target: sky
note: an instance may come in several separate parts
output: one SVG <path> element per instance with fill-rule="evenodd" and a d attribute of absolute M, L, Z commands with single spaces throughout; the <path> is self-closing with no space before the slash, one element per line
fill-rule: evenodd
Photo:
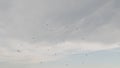
<path fill-rule="evenodd" d="M 120 60 L 120 26 L 120 0 L 0 0 L 0 68 L 120 68 L 120 64 L 119 66 Z"/>

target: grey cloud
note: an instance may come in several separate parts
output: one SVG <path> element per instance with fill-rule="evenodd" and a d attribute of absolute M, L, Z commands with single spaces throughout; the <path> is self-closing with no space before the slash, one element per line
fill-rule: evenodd
<path fill-rule="evenodd" d="M 115 44 L 118 43 L 119 43 L 120 33 L 119 23 L 120 21 L 119 19 L 120 17 L 118 0 L 8 0 L 10 1 L 4 0 L 0 0 L 1 3 L 0 8 L 0 38 L 0 48 L 4 51 L 6 51 L 2 53 L 9 53 L 11 54 L 8 54 L 11 59 L 11 56 L 18 58 L 20 57 L 16 57 L 16 51 L 15 54 L 14 54 L 14 50 L 20 45 L 25 45 L 20 47 L 26 52 L 27 49 L 28 53 L 22 53 L 26 56 L 33 54 L 36 57 L 42 56 L 38 54 L 36 56 L 36 53 L 40 52 L 41 49 L 44 44 L 40 44 L 44 42 L 46 43 L 45 47 L 46 47 L 43 51 L 44 53 L 48 53 L 47 49 L 50 45 L 51 48 L 58 45 L 58 51 L 60 46 L 71 47 L 74 49 L 69 48 L 67 49 L 68 51 L 73 50 L 79 50 L 82 48 L 88 50 L 99 50 L 113 48 L 120 47 Z M 33 49 L 37 47 L 35 46 L 40 46 L 39 49 Z M 64 48 L 61 47 L 61 51 L 63 48 L 63 52 L 60 53 L 64 53 Z M 106 47 L 106 42 L 109 47 Z M 36 59 L 35 60 L 35 61 L 39 59 L 42 59 L 40 58 Z M 28 58 L 32 59 L 31 56 Z M 36 52 L 31 52 L 31 50 Z M 43 55 L 43 57 L 45 56 L 47 55 Z M 51 58 L 54 59 L 54 57 Z M 76 42 L 73 41 L 78 41 Z M 115 45 L 113 46 L 114 43 Z M 9 55 L 12 54 L 13 54 L 13 55 Z M 23 59 L 25 58 L 20 58 Z"/>
<path fill-rule="evenodd" d="M 114 0 L 114 5 L 116 9 L 120 9 L 120 3 L 119 5 L 120 1 L 118 0 Z"/>
<path fill-rule="evenodd" d="M 0 0 L 0 11 L 4 11 L 5 12 L 9 10 L 12 6 L 13 2 L 12 4 L 13 0 Z"/>
<path fill-rule="evenodd" d="M 57 41 L 61 42 L 60 41 L 76 39 L 80 40 L 83 36 L 84 37 L 88 40 L 89 40 L 89 36 L 91 36 L 91 34 L 96 35 L 96 30 L 104 25 L 109 24 L 110 22 L 118 13 L 115 12 L 119 11 L 114 8 L 115 4 L 113 4 L 117 2 L 117 0 L 114 3 L 113 0 L 103 0 L 105 1 L 99 0 L 90 0 L 92 1 L 86 0 L 88 1 L 80 0 L 74 0 L 76 1 L 71 0 L 67 1 L 63 0 L 51 0 L 53 1 L 45 0 L 39 0 L 41 1 L 35 0 L 36 1 L 28 0 L 23 0 L 19 1 L 12 1 L 12 5 L 14 6 L 10 7 L 9 8 L 7 15 L 6 13 L 2 14 L 1 19 L 1 36 L 3 37 L 10 38 L 14 38 L 27 41 L 32 42 L 33 40 L 37 42 L 44 41 L 52 41 L 53 39 L 53 42 Z M 6 4 L 6 6 L 10 4 L 11 4 L 11 2 L 1 0 L 1 2 L 7 3 Z M 106 34 L 108 34 L 107 32 Z M 96 36 L 95 38 L 97 38 Z"/>
<path fill-rule="evenodd" d="M 78 38 L 82 37 L 83 35 L 87 35 L 84 33 L 88 33 L 88 35 L 91 31 L 92 30 L 96 29 L 97 26 L 100 26 L 101 23 L 100 23 L 95 20 L 94 20 L 94 16 L 93 19 L 93 20 L 91 20 L 92 16 L 90 16 L 96 12 L 96 11 L 99 12 L 99 8 L 103 8 L 105 4 L 106 4 L 111 1 L 107 0 L 102 1 L 98 0 L 93 0 L 89 1 L 89 0 L 86 1 L 82 0 L 78 1 L 78 0 L 73 1 L 73 0 L 68 1 L 60 0 L 55 1 L 55 0 L 50 1 L 46 0 L 47 1 L 39 0 L 41 1 L 35 0 L 36 1 L 28 0 L 24 0 L 19 1 L 12 2 L 15 3 L 13 7 L 12 7 L 10 12 L 8 16 L 10 18 L 6 19 L 6 20 L 10 19 L 9 23 L 5 21 L 4 23 L 6 32 L 8 33 L 7 37 L 15 38 L 28 41 L 31 42 L 33 38 L 33 37 L 37 40 L 34 40 L 38 42 L 41 41 L 49 41 L 53 40 L 54 42 L 56 41 L 69 40 L 73 38 L 73 37 Z M 84 21 L 82 25 L 81 22 L 77 22 L 84 18 L 84 19 L 88 21 Z M 80 29 L 82 31 L 76 31 L 76 29 Z M 97 23 L 99 25 L 94 25 Z M 97 17 L 99 16 L 93 15 Z M 103 16 L 103 17 L 107 18 L 104 16 Z M 107 8 L 103 9 L 104 10 Z M 76 33 L 73 33 L 74 32 Z"/>

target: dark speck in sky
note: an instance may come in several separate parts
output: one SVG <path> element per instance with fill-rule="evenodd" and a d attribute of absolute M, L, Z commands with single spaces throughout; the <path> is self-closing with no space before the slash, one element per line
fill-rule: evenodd
<path fill-rule="evenodd" d="M 20 53 L 22 51 L 18 50 L 16 51 Z"/>

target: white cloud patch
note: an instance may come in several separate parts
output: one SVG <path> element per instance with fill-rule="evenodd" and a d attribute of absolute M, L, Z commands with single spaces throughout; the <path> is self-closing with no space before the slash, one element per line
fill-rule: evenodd
<path fill-rule="evenodd" d="M 102 50 L 107 50 L 115 48 L 117 48 L 120 46 L 117 44 L 104 44 L 92 42 L 87 42 L 83 41 L 79 42 L 73 41 L 68 41 L 56 44 L 52 44 L 45 42 L 31 44 L 31 43 L 21 41 L 17 40 L 10 40 L 6 42 L 8 46 L 7 47 L 3 46 L 0 46 L 0 59 L 8 62 L 26 63 L 37 63 L 42 62 L 55 61 L 63 58 L 73 54 L 80 54 L 84 52 L 90 52 Z"/>

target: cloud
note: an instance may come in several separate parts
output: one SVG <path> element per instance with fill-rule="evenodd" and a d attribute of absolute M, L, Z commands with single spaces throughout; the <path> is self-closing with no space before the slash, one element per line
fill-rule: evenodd
<path fill-rule="evenodd" d="M 80 41 L 82 42 L 78 41 L 80 42 L 72 41 L 66 41 L 62 43 L 54 44 L 49 43 L 47 42 L 43 42 L 32 44 L 27 42 L 16 40 L 11 40 L 10 38 L 10 40 L 6 42 L 8 46 L 7 47 L 3 46 L 0 46 L 0 59 L 8 62 L 24 63 L 37 63 L 42 62 L 55 61 L 63 58 L 73 54 L 79 54 L 87 52 L 90 52 L 102 50 L 107 50 L 115 48 L 117 48 L 120 46 L 117 44 L 105 44 L 90 42 Z"/>
<path fill-rule="evenodd" d="M 8 0 L 0 0 L 0 3 L 4 3 L 5 4 L 0 4 L 0 52 L 0 60 L 12 62 L 30 63 L 45 62 L 58 60 L 73 54 L 80 54 L 84 52 L 90 52 L 102 50 L 107 50 L 120 47 L 119 46 L 120 34 L 120 30 L 119 26 L 120 18 L 119 8 L 116 3 L 119 1 L 115 0 L 68 0 L 38 0 Z"/>

